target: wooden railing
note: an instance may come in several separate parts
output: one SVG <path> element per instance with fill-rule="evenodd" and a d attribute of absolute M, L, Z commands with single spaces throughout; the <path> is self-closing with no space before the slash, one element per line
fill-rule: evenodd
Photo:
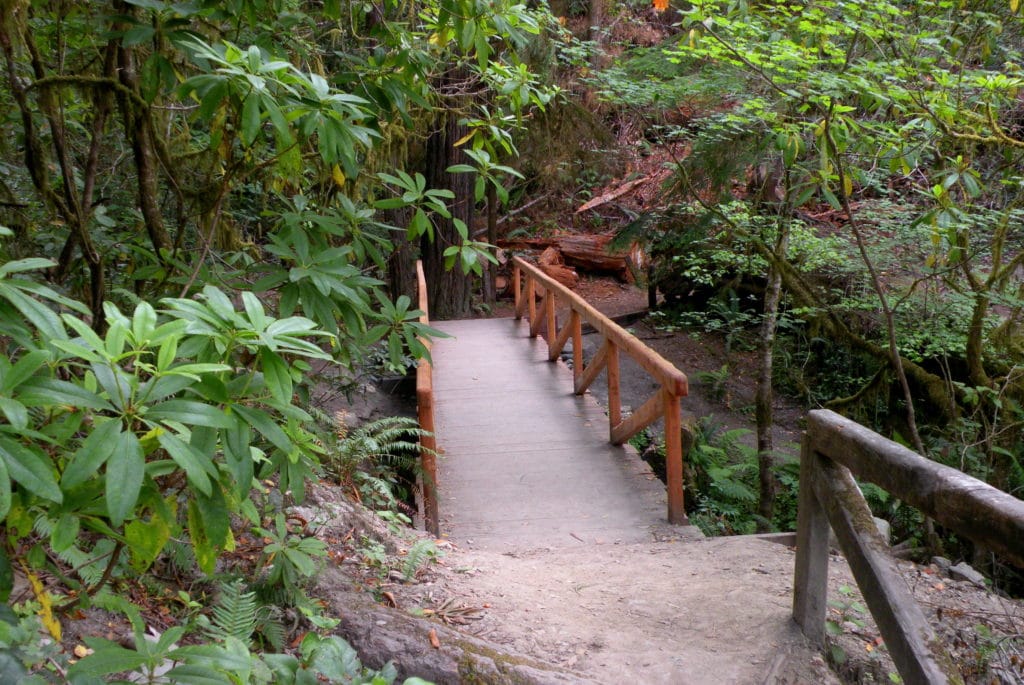
<path fill-rule="evenodd" d="M 680 410 L 680 398 L 688 394 L 688 378 L 670 363 L 563 285 L 550 278 L 531 263 L 517 257 L 512 260 L 516 318 L 528 317 L 531 337 L 536 337 L 543 326 L 548 346 L 549 361 L 557 361 L 568 340 L 572 339 L 574 390 L 579 396 L 585 392 L 603 369 L 607 372 L 608 395 L 609 437 L 611 444 L 620 445 L 658 419 L 664 418 L 668 505 L 668 521 L 677 524 L 687 524 L 683 498 L 683 461 Z M 619 355 L 621 350 L 629 355 L 661 385 L 660 390 L 629 416 L 624 418 L 621 409 Z M 604 338 L 600 348 L 589 362 L 583 361 L 582 322 L 593 327 Z M 559 331 L 555 312 L 559 305 L 568 306 L 570 311 L 569 319 Z M 538 315 L 537 296 L 543 294 Z"/>
<path fill-rule="evenodd" d="M 437 491 L 436 440 L 435 435 L 433 377 L 433 370 L 430 358 L 421 358 L 417 366 L 416 389 L 419 426 L 424 433 L 421 437 L 421 476 L 422 484 L 425 528 L 436 537 L 440 536 Z M 427 290 L 422 263 L 417 261 L 418 308 L 422 311 L 420 322 L 429 326 L 429 312 Z M 421 341 L 429 350 L 431 346 L 430 339 L 422 338 Z"/>
<path fill-rule="evenodd" d="M 912 451 L 828 410 L 810 411 L 801 458 L 796 563 L 794 585 L 793 617 L 813 643 L 822 644 L 825 634 L 830 524 L 904 683 L 934 683 L 963 682 L 954 664 L 939 644 L 932 629 L 902 577 L 884 539 L 880 535 L 853 476 L 878 485 L 941 524 L 1003 557 L 1007 561 L 1024 568 L 1024 502 L 964 473 L 923 458 Z"/>

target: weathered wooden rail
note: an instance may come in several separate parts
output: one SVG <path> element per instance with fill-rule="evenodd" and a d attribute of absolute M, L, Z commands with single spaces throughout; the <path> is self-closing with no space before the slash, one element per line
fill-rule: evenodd
<path fill-rule="evenodd" d="M 531 337 L 536 337 L 543 325 L 548 346 L 549 361 L 557 360 L 568 341 L 572 338 L 574 393 L 582 395 L 603 370 L 607 372 L 608 396 L 609 438 L 611 444 L 620 445 L 660 418 L 664 418 L 667 481 L 668 521 L 675 524 L 687 524 L 683 496 L 683 455 L 680 412 L 680 399 L 688 394 L 688 381 L 685 374 L 570 290 L 549 277 L 531 263 L 517 257 L 513 259 L 513 284 L 516 318 L 528 317 Z M 659 390 L 629 416 L 624 418 L 621 407 L 619 357 L 620 351 L 628 354 L 661 385 Z M 584 361 L 582 339 L 583 321 L 593 327 L 604 338 L 600 347 L 589 363 Z M 556 310 L 560 304 L 570 307 L 570 318 L 559 331 L 556 319 Z M 542 293 L 539 316 L 536 297 Z"/>
<path fill-rule="evenodd" d="M 895 562 L 877 528 L 853 476 L 875 484 L 922 511 L 926 516 L 1002 556 L 1005 560 L 1024 568 L 1024 502 L 960 471 L 926 459 L 856 423 L 827 410 L 810 411 L 802 450 L 793 610 L 794 618 L 809 639 L 821 645 L 825 635 L 830 524 L 904 682 L 930 684 L 963 682 L 955 665 L 939 644 L 932 629 L 901 576 Z"/>
<path fill-rule="evenodd" d="M 420 459 L 425 528 L 437 538 L 440 534 L 437 489 L 436 439 L 435 434 L 433 378 L 433 367 L 429 358 L 421 358 L 417 366 L 416 387 L 419 426 L 424 432 L 420 439 L 421 446 Z M 422 262 L 416 261 L 418 296 L 418 307 L 422 313 L 419 322 L 429 326 L 429 304 Z M 424 338 L 420 340 L 429 350 L 431 346 L 430 339 Z"/>

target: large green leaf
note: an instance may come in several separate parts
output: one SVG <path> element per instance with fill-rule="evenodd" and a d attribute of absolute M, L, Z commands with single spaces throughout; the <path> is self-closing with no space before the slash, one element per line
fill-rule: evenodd
<path fill-rule="evenodd" d="M 28 423 L 28 412 L 26 407 L 19 401 L 5 397 L 0 397 L 0 410 L 12 426 L 17 429 L 22 430 L 26 428 Z"/>
<path fill-rule="evenodd" d="M 30 407 L 48 407 L 60 405 L 67 405 L 78 409 L 113 410 L 113 406 L 98 394 L 83 387 L 70 382 L 56 379 L 31 379 L 22 385 L 19 397 L 23 404 Z"/>
<path fill-rule="evenodd" d="M 158 439 L 161 445 L 178 465 L 185 470 L 188 482 L 195 487 L 203 494 L 209 496 L 212 490 L 209 473 L 216 476 L 216 470 L 210 457 L 199 452 L 190 445 L 173 434 L 164 432 L 159 435 Z"/>
<path fill-rule="evenodd" d="M 222 442 L 224 449 L 225 463 L 234 480 L 234 493 L 240 499 L 244 499 L 251 488 L 255 470 L 250 445 L 252 434 L 251 427 L 240 418 L 232 428 L 222 431 Z"/>
<path fill-rule="evenodd" d="M 121 431 L 121 420 L 108 420 L 98 425 L 86 438 L 67 463 L 61 478 L 61 485 L 64 490 L 69 490 L 91 478 L 110 457 L 118 445 Z"/>
<path fill-rule="evenodd" d="M 12 493 L 9 473 L 4 460 L 0 459 L 0 521 L 6 518 L 11 506 Z M 6 601 L 0 598 L 0 602 Z M 0 550 L 1 555 L 3 550 Z"/>
<path fill-rule="evenodd" d="M 46 269 L 55 266 L 57 263 L 50 259 L 40 258 L 24 258 L 26 259 L 13 260 L 0 265 L 0 277 L 8 276 L 8 274 L 27 271 Z"/>
<path fill-rule="evenodd" d="M 127 649 L 111 641 L 94 637 L 82 638 L 87 645 L 95 652 L 71 665 L 67 673 L 72 678 L 79 675 L 104 675 L 134 670 L 147 663 L 147 657 L 136 651 Z"/>
<path fill-rule="evenodd" d="M 237 413 L 247 422 L 279 449 L 286 454 L 290 453 L 295 447 L 293 442 L 268 413 L 262 410 L 238 405 L 232 405 L 232 410 Z"/>
<path fill-rule="evenodd" d="M 80 529 L 80 520 L 78 515 L 69 512 L 61 515 L 53 529 L 50 536 L 50 543 L 52 548 L 55 552 L 60 553 L 70 548 L 76 540 Z"/>
<path fill-rule="evenodd" d="M 56 313 L 46 305 L 31 297 L 12 283 L 0 281 L 0 296 L 9 302 L 29 321 L 36 327 L 46 340 L 67 340 L 67 333 Z"/>
<path fill-rule="evenodd" d="M 203 426 L 213 428 L 230 428 L 234 423 L 230 417 L 220 408 L 200 402 L 185 400 L 170 400 L 149 408 L 145 415 L 146 420 L 154 421 L 176 421 L 186 426 Z"/>
<path fill-rule="evenodd" d="M 58 503 L 63 502 L 63 496 L 57 483 L 51 463 L 45 456 L 6 438 L 0 438 L 0 455 L 5 461 L 9 475 L 16 482 L 30 492 L 40 497 Z"/>
<path fill-rule="evenodd" d="M 216 548 L 223 549 L 227 542 L 230 531 L 230 523 L 228 507 L 220 487 L 214 487 L 210 497 L 198 494 L 194 497 L 206 539 Z"/>
<path fill-rule="evenodd" d="M 5 372 L 2 382 L 3 392 L 11 393 L 19 386 L 30 378 L 46 364 L 50 357 L 48 353 L 40 350 L 36 350 L 23 356 Z"/>
<path fill-rule="evenodd" d="M 265 382 L 273 398 L 282 405 L 291 404 L 293 388 L 291 376 L 286 362 L 274 352 L 263 347 L 260 351 L 260 360 Z"/>
<path fill-rule="evenodd" d="M 113 524 L 118 527 L 127 518 L 137 503 L 145 473 L 145 461 L 143 448 L 135 434 L 125 430 L 118 435 L 115 449 L 107 462 L 106 473 L 106 498 L 108 514 Z"/>
<path fill-rule="evenodd" d="M 137 572 L 144 573 L 151 565 L 164 548 L 170 538 L 172 530 L 169 522 L 155 512 L 149 522 L 138 519 L 129 522 L 125 527 L 125 535 L 130 555 L 130 564 Z"/>

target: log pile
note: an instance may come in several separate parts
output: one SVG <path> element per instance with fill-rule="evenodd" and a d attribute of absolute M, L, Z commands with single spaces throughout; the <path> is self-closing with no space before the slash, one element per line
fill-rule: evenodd
<path fill-rule="evenodd" d="M 543 251 L 538 262 L 546 273 L 568 287 L 573 287 L 579 278 L 574 269 L 588 273 L 613 274 L 624 282 L 634 282 L 634 270 L 643 268 L 647 260 L 641 248 L 634 244 L 629 250 L 610 250 L 609 246 L 614 237 L 606 235 L 566 234 L 547 238 L 499 239 L 497 245 L 503 249 Z"/>

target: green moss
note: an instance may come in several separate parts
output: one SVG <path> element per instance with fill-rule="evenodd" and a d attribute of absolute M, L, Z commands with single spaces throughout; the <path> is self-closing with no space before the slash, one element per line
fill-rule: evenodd
<path fill-rule="evenodd" d="M 457 639 L 453 644 L 462 651 L 462 656 L 458 662 L 459 674 L 463 685 L 480 685 L 497 682 L 493 679 L 498 675 L 501 683 L 511 685 L 528 685 L 534 681 L 517 672 L 518 667 L 526 667 L 542 671 L 564 673 L 568 672 L 526 657 L 507 654 L 485 646 Z M 487 668 L 482 662 L 493 664 L 493 671 Z"/>

